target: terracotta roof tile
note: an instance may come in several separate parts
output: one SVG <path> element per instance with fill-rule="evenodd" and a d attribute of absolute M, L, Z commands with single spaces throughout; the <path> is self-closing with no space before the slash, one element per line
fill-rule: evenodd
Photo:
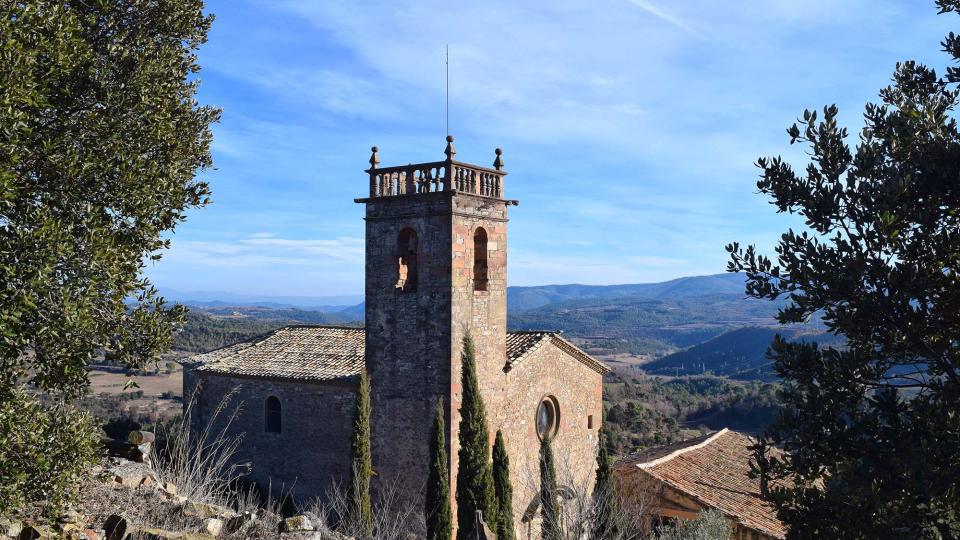
<path fill-rule="evenodd" d="M 633 466 L 646 463 L 663 458 L 679 450 L 686 449 L 701 443 L 717 434 L 715 433 L 708 433 L 708 434 L 686 440 L 664 445 L 648 448 L 621 458 L 615 465 L 619 468 L 624 468 L 628 466 Z"/>
<path fill-rule="evenodd" d="M 320 326 L 288 326 L 251 341 L 230 346 L 193 357 L 198 371 L 257 377 L 323 381 L 340 379 L 358 375 L 364 366 L 364 349 L 365 333 L 363 328 Z"/>
<path fill-rule="evenodd" d="M 561 336 L 561 332 L 541 331 L 519 331 L 507 333 L 507 359 L 506 364 L 508 368 L 512 368 L 536 350 L 548 343 L 563 350 L 586 366 L 603 375 L 610 371 L 609 367 L 584 352 Z"/>
<path fill-rule="evenodd" d="M 785 538 L 787 530 L 784 524 L 778 520 L 772 507 L 760 498 L 759 480 L 749 478 L 752 453 L 748 447 L 753 444 L 753 440 L 742 434 L 725 429 L 711 435 L 626 457 L 615 465 L 618 470 L 640 469 L 645 473 L 707 506 L 720 510 L 736 521 L 749 528 L 777 538 Z"/>
<path fill-rule="evenodd" d="M 507 362 L 508 365 L 518 362 L 522 357 L 547 341 L 547 339 L 553 332 L 539 331 L 522 331 L 520 332 L 508 332 L 506 340 Z"/>
<path fill-rule="evenodd" d="M 324 326 L 288 326 L 253 340 L 194 356 L 190 361 L 198 371 L 256 377 L 302 380 L 325 381 L 355 376 L 363 369 L 365 332 L 363 328 Z M 507 365 L 511 366 L 545 344 L 553 343 L 601 374 L 609 369 L 565 340 L 556 332 L 537 331 L 533 332 L 508 332 L 506 341 Z"/>

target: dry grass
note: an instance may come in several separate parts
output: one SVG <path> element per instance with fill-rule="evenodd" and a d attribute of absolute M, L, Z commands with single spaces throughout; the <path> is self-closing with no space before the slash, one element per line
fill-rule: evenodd
<path fill-rule="evenodd" d="M 101 528 L 107 517 L 113 514 L 123 515 L 131 523 L 144 528 L 160 528 L 168 530 L 199 530 L 203 523 L 201 519 L 185 515 L 180 506 L 174 502 L 166 500 L 160 491 L 153 488 L 141 486 L 133 488 L 110 481 L 106 483 L 94 478 L 88 478 L 82 486 L 83 496 L 78 511 L 87 518 L 87 526 L 95 529 Z"/>
<path fill-rule="evenodd" d="M 411 498 L 408 485 L 397 481 L 377 481 L 372 490 L 372 534 L 368 534 L 360 524 L 341 519 L 348 514 L 347 485 L 335 484 L 328 490 L 325 502 L 315 501 L 307 506 L 304 513 L 316 518 L 315 526 L 320 530 L 336 533 L 360 540 L 405 540 L 409 538 L 424 538 L 426 533 L 426 525 L 421 502 L 422 492 Z"/>
<path fill-rule="evenodd" d="M 612 495 L 604 493 L 593 493 L 594 473 L 592 469 L 588 472 L 569 461 L 569 456 L 557 454 L 555 458 L 555 467 L 560 503 L 559 523 L 557 528 L 561 533 L 562 540 L 580 540 L 591 537 L 596 517 L 599 513 L 600 505 L 613 501 L 617 508 L 617 532 L 608 540 L 651 540 L 655 538 L 651 529 L 650 516 L 652 501 L 618 492 Z M 539 468 L 526 467 L 521 475 L 521 481 L 528 491 L 537 494 L 534 498 L 539 499 L 540 485 Z M 542 525 L 538 502 L 537 512 L 530 523 L 525 523 L 531 530 L 534 536 L 539 536 Z M 518 538 L 526 535 L 526 526 L 523 531 L 517 530 Z"/>
<path fill-rule="evenodd" d="M 242 438 L 229 435 L 229 429 L 236 419 L 241 405 L 234 405 L 234 399 L 239 389 L 228 392 L 217 405 L 202 431 L 191 430 L 190 419 L 200 389 L 199 385 L 187 401 L 180 421 L 165 428 L 163 432 L 157 433 L 158 440 L 165 442 L 154 446 L 151 457 L 159 480 L 177 485 L 178 493 L 194 501 L 227 506 L 236 496 L 232 488 L 249 469 L 249 464 L 236 464 L 234 457 Z"/>
<path fill-rule="evenodd" d="M 163 371 L 156 374 L 144 375 L 128 375 L 122 372 L 97 369 L 89 370 L 92 393 L 120 394 L 124 392 L 124 385 L 131 379 L 135 380 L 144 394 L 145 398 L 158 398 L 167 391 L 178 396 L 182 393 L 183 370 L 178 363 L 176 368 L 168 372 Z"/>

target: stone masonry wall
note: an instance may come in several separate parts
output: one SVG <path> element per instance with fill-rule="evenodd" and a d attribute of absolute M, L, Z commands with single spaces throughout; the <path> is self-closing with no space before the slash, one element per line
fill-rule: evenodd
<path fill-rule="evenodd" d="M 535 417 L 540 401 L 547 396 L 554 396 L 559 406 L 559 428 L 552 442 L 559 484 L 568 486 L 580 493 L 591 493 L 596 465 L 595 461 L 602 410 L 602 376 L 551 343 L 536 350 L 507 373 L 502 373 L 488 383 L 496 390 L 485 395 L 492 437 L 498 428 L 503 431 L 511 466 L 511 477 L 514 487 L 514 509 L 516 530 L 519 536 L 526 537 L 529 529 L 535 538 L 539 537 L 539 521 L 532 524 L 520 522 L 523 512 L 538 493 L 539 485 L 539 439 L 536 432 Z"/>
<path fill-rule="evenodd" d="M 506 357 L 507 208 L 507 202 L 500 200 L 459 193 L 453 200 L 454 210 L 452 218 L 453 242 L 451 255 L 453 271 L 453 292 L 451 316 L 452 324 L 452 354 L 449 360 L 452 367 L 452 379 L 450 388 L 451 418 L 448 435 L 452 448 L 450 455 L 451 479 L 451 494 L 456 494 L 456 473 L 458 465 L 459 410 L 462 404 L 461 363 L 462 338 L 469 330 L 475 345 L 478 378 L 485 403 L 491 402 L 497 390 L 492 383 L 502 372 Z M 481 226 L 487 234 L 487 251 L 488 279 L 486 291 L 474 291 L 475 232 Z M 456 513 L 455 500 L 453 506 Z"/>
<path fill-rule="evenodd" d="M 272 487 L 275 495 L 290 493 L 300 500 L 323 498 L 334 481 L 343 484 L 347 479 L 350 460 L 350 446 L 355 403 L 355 380 L 345 384 L 328 384 L 235 377 L 189 371 L 185 375 L 185 392 L 199 381 L 202 389 L 195 405 L 192 424 L 202 429 L 213 417 L 215 410 L 228 393 L 235 392 L 225 412 L 218 417 L 212 429 L 219 431 L 225 419 L 239 406 L 239 412 L 227 431 L 229 436 L 243 436 L 243 441 L 236 456 L 236 463 L 249 462 L 252 466 L 250 477 L 263 488 Z M 276 396 L 281 402 L 281 433 L 265 432 L 265 401 L 270 396 Z"/>
<path fill-rule="evenodd" d="M 451 192 L 438 192 L 366 200 L 366 285 L 365 290 L 366 364 L 371 380 L 373 465 L 380 482 L 405 481 L 408 491 L 416 493 L 425 485 L 430 421 L 435 403 L 448 395 L 450 382 L 451 308 Z M 395 287 L 398 276 L 398 238 L 404 227 L 416 231 L 418 248 L 416 291 L 402 291 Z"/>
<path fill-rule="evenodd" d="M 426 475 L 427 445 L 432 407 L 441 396 L 449 403 L 447 422 L 452 497 L 456 493 L 459 411 L 462 401 L 460 353 L 462 338 L 469 331 L 476 345 L 478 376 L 488 414 L 491 446 L 497 429 L 502 429 L 508 446 L 515 489 L 514 507 L 518 533 L 528 527 L 519 518 L 537 492 L 539 443 L 533 421 L 541 398 L 552 394 L 560 405 L 560 428 L 554 443 L 560 478 L 575 489 L 588 489 L 593 480 L 598 429 L 602 413 L 602 376 L 550 343 L 537 350 L 512 370 L 506 373 L 507 201 L 460 193 L 440 192 L 367 200 L 366 358 L 372 384 L 374 468 L 380 476 L 378 482 L 400 476 L 418 490 Z M 397 278 L 397 238 L 406 226 L 415 230 L 419 239 L 417 292 L 401 292 L 394 288 Z M 487 232 L 488 290 L 474 291 L 474 233 L 479 226 Z M 540 532 L 534 523 L 534 537 Z"/>

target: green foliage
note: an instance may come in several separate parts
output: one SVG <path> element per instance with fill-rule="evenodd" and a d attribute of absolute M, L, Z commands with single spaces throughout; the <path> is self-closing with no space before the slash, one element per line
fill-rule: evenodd
<path fill-rule="evenodd" d="M 356 398 L 354 427 L 351 445 L 351 471 L 350 484 L 347 495 L 347 513 L 346 520 L 354 527 L 368 535 L 372 533 L 372 507 L 370 493 L 370 480 L 372 476 L 372 461 L 370 437 L 370 415 L 371 409 L 369 376 L 364 372 L 360 373 Z"/>
<path fill-rule="evenodd" d="M 497 524 L 496 498 L 490 461 L 489 434 L 485 412 L 476 371 L 474 345 L 471 337 L 468 333 L 463 339 L 461 359 L 462 363 L 462 405 L 460 410 L 458 467 L 456 492 L 457 510 L 457 540 L 468 540 L 476 537 L 475 528 L 475 512 L 480 509 L 488 526 L 495 529 Z"/>
<path fill-rule="evenodd" d="M 185 219 L 188 209 L 207 205 L 210 192 L 206 183 L 195 180 L 195 173 L 211 167 L 209 126 L 219 118 L 219 110 L 198 106 L 195 97 L 199 85 L 196 50 L 205 40 L 213 17 L 204 15 L 202 0 L 151 2 L 102 1 L 94 2 L 37 0 L 30 2 L 4 2 L 0 8 L 0 126 L 0 284 L 0 354 L 4 367 L 0 374 L 0 392 L 7 393 L 24 378 L 45 390 L 79 396 L 87 385 L 86 365 L 101 353 L 128 365 L 140 365 L 171 346 L 171 331 L 182 320 L 184 308 L 166 306 L 142 272 L 146 262 L 158 259 L 176 225 Z"/>
<path fill-rule="evenodd" d="M 558 485 L 553 454 L 549 437 L 545 437 L 541 440 L 539 460 L 540 482 L 540 500 L 542 540 L 562 540 L 562 528 L 560 510 L 560 504 L 558 498 Z"/>
<path fill-rule="evenodd" d="M 187 315 L 186 323 L 180 332 L 175 335 L 173 347 L 175 350 L 191 352 L 205 352 L 248 340 L 268 333 L 294 321 L 274 320 L 265 320 L 246 318 L 214 318 L 207 314 L 193 310 Z"/>
<path fill-rule="evenodd" d="M 260 336 L 286 325 L 297 324 L 353 324 L 350 317 L 336 313 L 294 309 L 278 309 L 251 307 L 230 307 L 228 308 L 192 309 L 187 315 L 186 322 L 181 331 L 175 335 L 173 346 L 175 350 L 194 352 L 205 352 Z"/>
<path fill-rule="evenodd" d="M 445 412 L 442 400 L 439 400 L 435 409 L 431 434 L 429 451 L 430 459 L 425 500 L 425 514 L 427 533 L 427 540 L 449 540 L 452 536 L 452 511 L 450 505 L 450 492 L 447 453 L 445 435 Z"/>
<path fill-rule="evenodd" d="M 758 160 L 762 175 L 757 185 L 779 211 L 801 215 L 810 230 L 785 232 L 776 248 L 776 262 L 736 243 L 729 245 L 731 271 L 747 271 L 747 294 L 756 298 L 788 299 L 777 318 L 787 324 L 821 314 L 827 326 L 848 341 L 844 350 L 774 340 L 770 353 L 783 380 L 784 412 L 755 448 L 757 474 L 793 538 L 828 537 L 859 538 L 950 538 L 960 536 L 960 493 L 955 480 L 960 477 L 960 334 L 957 315 L 960 305 L 960 189 L 960 134 L 953 114 L 959 98 L 960 69 L 951 66 L 943 78 L 926 66 L 910 61 L 896 65 L 892 85 L 880 91 L 881 104 L 868 104 L 855 150 L 848 143 L 848 131 L 838 125 L 836 106 L 805 112 L 801 121 L 787 129 L 791 143 L 807 144 L 811 158 L 800 175 L 779 157 Z M 954 61 L 960 60 L 960 38 L 951 32 L 942 45 Z M 960 0 L 937 0 L 941 13 L 960 11 Z M 782 459 L 769 451 L 771 444 L 784 448 Z"/>
<path fill-rule="evenodd" d="M 515 540 L 514 519 L 512 497 L 512 485 L 510 480 L 509 459 L 502 433 L 499 429 L 496 436 L 492 454 L 493 458 L 493 477 L 498 508 L 498 516 L 496 532 L 497 540 Z"/>
<path fill-rule="evenodd" d="M 614 477 L 610 458 L 605 444 L 603 431 L 599 430 L 598 435 L 600 442 L 597 457 L 597 465 L 593 495 L 594 509 L 594 520 L 591 538 L 595 540 L 615 540 L 618 536 L 618 522 L 620 510 L 617 488 Z"/>
<path fill-rule="evenodd" d="M 749 432 L 760 432 L 775 418 L 779 408 L 776 385 L 758 382 L 743 383 L 712 376 L 682 378 L 667 381 L 654 377 L 631 378 L 612 372 L 605 378 L 604 397 L 606 408 L 604 423 L 606 446 L 611 455 L 622 455 L 648 447 L 678 441 L 693 434 L 683 432 L 683 425 L 700 430 L 719 429 L 724 427 Z"/>
<path fill-rule="evenodd" d="M 665 527 L 658 531 L 657 540 L 729 540 L 732 535 L 731 527 L 722 511 L 712 509 L 708 509 L 700 512 L 694 520 L 681 520 Z"/>
<path fill-rule="evenodd" d="M 45 406 L 22 389 L 15 389 L 8 398 L 0 400 L 0 482 L 0 516 L 27 511 L 37 511 L 48 518 L 56 517 L 79 496 L 79 480 L 98 460 L 99 432 L 91 415 L 63 405 Z"/>

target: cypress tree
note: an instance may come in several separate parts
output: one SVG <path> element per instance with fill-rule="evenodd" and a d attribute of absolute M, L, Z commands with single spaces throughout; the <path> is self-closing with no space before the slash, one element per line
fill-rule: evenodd
<path fill-rule="evenodd" d="M 452 515 L 449 496 L 449 478 L 445 436 L 444 408 L 442 398 L 436 405 L 430 442 L 430 459 L 427 488 L 425 502 L 425 514 L 427 530 L 427 540 L 450 540 L 452 535 Z"/>
<path fill-rule="evenodd" d="M 512 500 L 512 487 L 509 474 L 509 460 L 502 433 L 499 429 L 496 434 L 493 450 L 493 476 L 498 509 L 496 534 L 498 540 L 515 540 Z"/>
<path fill-rule="evenodd" d="M 592 535 L 594 540 L 608 540 L 616 537 L 618 528 L 617 521 L 619 512 L 617 488 L 613 476 L 611 461 L 607 450 L 603 430 L 598 430 L 599 445 L 597 457 L 597 469 L 593 496 L 595 512 L 595 521 Z"/>
<path fill-rule="evenodd" d="M 540 493 L 542 540 L 561 540 L 560 519 L 560 510 L 557 498 L 558 489 L 553 454 L 549 438 L 545 437 L 541 440 L 540 455 Z"/>
<path fill-rule="evenodd" d="M 457 507 L 457 540 L 467 540 L 475 538 L 476 519 L 475 514 L 477 510 L 481 510 L 488 526 L 496 527 L 496 507 L 492 473 L 490 464 L 489 437 L 484 407 L 476 374 L 475 357 L 472 339 L 468 333 L 463 339 L 462 362 L 462 405 L 460 410 L 461 416 L 459 427 L 459 457 L 456 492 Z"/>
<path fill-rule="evenodd" d="M 350 485 L 347 495 L 347 521 L 351 527 L 355 527 L 367 535 L 372 534 L 372 511 L 370 493 L 370 479 L 372 475 L 372 464 L 370 440 L 370 385 L 368 376 L 365 372 L 361 372 L 356 397 L 355 419 L 351 450 L 351 470 Z"/>

